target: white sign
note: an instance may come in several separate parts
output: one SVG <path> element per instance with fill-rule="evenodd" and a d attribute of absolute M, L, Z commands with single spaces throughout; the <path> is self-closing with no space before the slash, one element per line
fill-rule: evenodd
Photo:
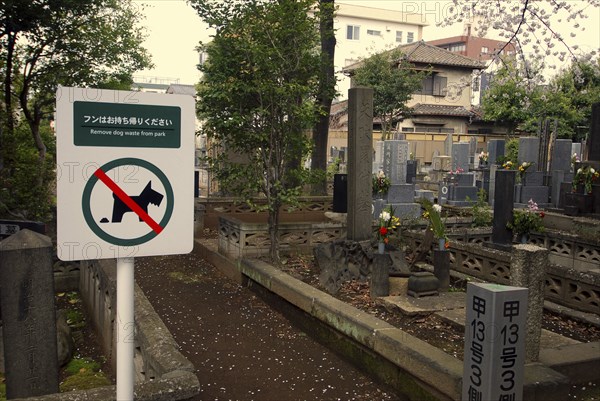
<path fill-rule="evenodd" d="M 63 87 L 59 87 L 57 94 L 56 130 L 57 142 L 57 221 L 58 255 L 61 260 L 85 260 L 189 253 L 193 247 L 195 108 L 192 96 Z"/>

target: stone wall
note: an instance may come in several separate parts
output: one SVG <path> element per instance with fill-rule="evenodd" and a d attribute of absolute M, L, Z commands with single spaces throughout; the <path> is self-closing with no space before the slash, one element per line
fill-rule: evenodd
<path fill-rule="evenodd" d="M 136 358 L 136 382 L 134 391 L 137 401 L 172 401 L 189 399 L 199 393 L 199 382 L 196 376 L 194 367 L 178 350 L 178 345 L 139 287 L 135 285 Z M 79 283 L 82 299 L 90 319 L 97 329 L 105 355 L 112 355 L 113 366 L 116 360 L 114 356 L 113 331 L 112 326 L 116 307 L 116 259 L 81 262 Z M 93 389 L 54 394 L 34 398 L 40 401 L 66 401 L 79 400 L 114 401 L 117 387 L 113 385 Z M 77 288 L 69 288 L 65 290 L 74 290 Z M 30 397 L 27 401 L 34 400 Z"/>
<path fill-rule="evenodd" d="M 531 235 L 530 243 L 549 249 L 549 263 L 545 281 L 545 295 L 547 300 L 579 310 L 598 314 L 600 307 L 600 266 L 600 248 L 597 244 L 580 240 L 574 236 L 548 231 Z M 490 282 L 508 285 L 510 276 L 510 262 L 511 254 L 481 245 L 485 242 L 489 242 L 491 238 L 490 230 L 482 230 L 464 230 L 460 233 L 450 234 L 450 260 L 451 268 L 459 272 Z M 423 241 L 424 236 L 422 232 L 408 231 L 402 234 L 405 243 L 412 249 L 416 249 Z"/>

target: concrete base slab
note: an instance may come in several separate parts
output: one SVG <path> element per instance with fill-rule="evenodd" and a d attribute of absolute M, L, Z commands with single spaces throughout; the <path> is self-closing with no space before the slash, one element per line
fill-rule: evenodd
<path fill-rule="evenodd" d="M 407 292 L 408 284 L 408 278 L 400 277 L 390 277 L 389 282 L 390 296 L 406 296 Z"/>
<path fill-rule="evenodd" d="M 403 314 L 408 315 L 430 314 L 434 312 L 447 310 L 465 308 L 465 293 L 441 293 L 437 296 L 422 297 L 418 298 L 403 296 L 395 296 L 383 297 L 382 301 L 391 307 L 396 309 Z"/>

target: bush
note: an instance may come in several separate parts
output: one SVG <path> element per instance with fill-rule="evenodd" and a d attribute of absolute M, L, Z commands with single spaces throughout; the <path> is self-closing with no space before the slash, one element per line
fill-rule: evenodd
<path fill-rule="evenodd" d="M 474 227 L 486 227 L 491 226 L 492 222 L 492 216 L 490 208 L 487 202 L 487 193 L 483 188 L 478 191 L 477 196 L 477 201 L 473 208 L 472 214 L 473 218 L 472 225 Z"/>

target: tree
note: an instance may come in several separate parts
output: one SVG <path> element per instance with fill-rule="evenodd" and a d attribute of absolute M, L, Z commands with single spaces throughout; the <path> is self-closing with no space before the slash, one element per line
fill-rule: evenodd
<path fill-rule="evenodd" d="M 282 204 L 294 204 L 300 192 L 300 185 L 307 179 L 306 170 L 292 167 L 291 161 L 299 157 L 307 157 L 311 149 L 311 142 L 307 131 L 311 128 L 316 116 L 315 98 L 317 91 L 319 69 L 318 36 L 316 20 L 308 14 L 313 1 L 249 1 L 238 3 L 195 0 L 190 2 L 204 20 L 217 30 L 213 41 L 201 47 L 208 55 L 208 61 L 199 67 L 204 74 L 198 86 L 198 115 L 204 122 L 203 130 L 211 140 L 221 145 L 221 151 L 216 153 L 210 161 L 220 185 L 251 204 L 258 193 L 266 198 L 270 241 L 270 257 L 276 262 L 279 258 L 278 247 L 279 214 Z M 229 157 L 231 151 L 240 154 L 247 160 L 237 161 Z"/>
<path fill-rule="evenodd" d="M 336 81 L 334 67 L 334 60 L 336 41 L 334 27 L 334 21 L 335 7 L 334 0 L 320 0 L 318 17 L 320 26 L 321 56 L 319 83 L 319 87 L 317 95 L 318 112 L 317 121 L 313 129 L 313 138 L 314 146 L 311 157 L 311 169 L 314 171 L 326 171 L 327 167 L 327 150 L 330 114 L 332 101 L 336 93 L 335 87 Z M 313 186 L 313 194 L 318 195 L 326 195 L 327 191 L 327 185 L 326 180 L 321 180 Z"/>
<path fill-rule="evenodd" d="M 490 121 L 494 121 L 507 127 L 510 134 L 514 134 L 515 130 L 520 126 L 524 124 L 528 125 L 530 130 L 535 128 L 539 116 L 535 107 L 539 105 L 540 87 L 541 82 L 526 78 L 527 72 L 517 66 L 515 61 L 507 61 L 493 76 L 490 86 L 486 91 L 482 101 L 482 108 L 484 119 Z"/>
<path fill-rule="evenodd" d="M 517 67 L 515 62 L 507 62 L 497 73 L 493 78 L 490 87 L 484 96 L 482 103 L 482 108 L 485 120 L 492 120 L 507 126 L 511 134 L 516 130 L 535 133 L 538 129 L 541 120 L 547 118 L 557 121 L 558 133 L 558 138 L 569 138 L 575 141 L 581 140 L 584 133 L 577 127 L 589 127 L 591 119 L 591 105 L 600 98 L 600 67 L 597 60 L 586 62 L 575 62 L 568 68 L 560 72 L 551 79 L 548 85 L 542 85 L 540 75 L 535 75 L 538 79 L 526 79 L 527 72 Z"/>
<path fill-rule="evenodd" d="M 356 86 L 365 86 L 373 88 L 373 115 L 381 120 L 382 132 L 382 140 L 388 139 L 395 121 L 404 118 L 411 113 L 407 103 L 415 92 L 421 87 L 424 74 L 411 69 L 411 64 L 404 59 L 404 55 L 400 49 L 378 53 L 361 61 L 361 66 L 354 70 L 353 80 Z"/>
<path fill-rule="evenodd" d="M 22 117 L 27 124 L 38 156 L 37 168 L 32 171 L 37 178 L 35 186 L 40 187 L 48 184 L 44 170 L 47 162 L 47 145 L 41 132 L 41 124 L 52 117 L 57 85 L 94 87 L 104 83 L 130 81 L 132 72 L 151 66 L 148 55 L 141 45 L 143 38 L 142 31 L 136 26 L 141 14 L 131 1 L 107 0 L 34 0 L 25 2 L 18 0 L 5 0 L 0 7 L 0 41 L 2 45 L 0 52 L 3 83 L 2 98 L 4 109 L 1 130 L 0 166 L 2 170 L 2 203 L 14 195 L 15 188 L 6 188 L 6 182 L 11 180 L 16 169 L 17 123 Z"/>
<path fill-rule="evenodd" d="M 566 1 L 546 0 L 522 0 L 508 1 L 486 0 L 454 0 L 452 5 L 445 12 L 445 18 L 437 25 L 446 26 L 459 22 L 478 21 L 484 22 L 474 27 L 476 35 L 484 37 L 490 28 L 495 31 L 506 40 L 506 45 L 495 52 L 494 57 L 499 61 L 508 43 L 516 44 L 518 61 L 523 65 L 528 77 L 532 76 L 536 71 L 529 71 L 528 61 L 536 60 L 537 65 L 543 68 L 547 67 L 556 68 L 554 60 L 565 61 L 568 57 L 573 61 L 583 61 L 591 56 L 595 56 L 596 52 L 582 55 L 578 53 L 578 45 L 570 45 L 566 42 L 575 39 L 577 35 L 585 32 L 585 25 L 581 23 L 596 8 L 600 7 L 600 2 L 596 0 Z M 568 38 L 555 29 L 556 24 L 564 21 L 572 23 Z"/>
<path fill-rule="evenodd" d="M 552 78 L 548 86 L 541 95 L 541 108 L 545 115 L 558 120 L 558 137 L 567 138 L 577 141 L 583 140 L 591 124 L 591 105 L 600 100 L 600 58 L 595 60 L 575 62 Z"/>

